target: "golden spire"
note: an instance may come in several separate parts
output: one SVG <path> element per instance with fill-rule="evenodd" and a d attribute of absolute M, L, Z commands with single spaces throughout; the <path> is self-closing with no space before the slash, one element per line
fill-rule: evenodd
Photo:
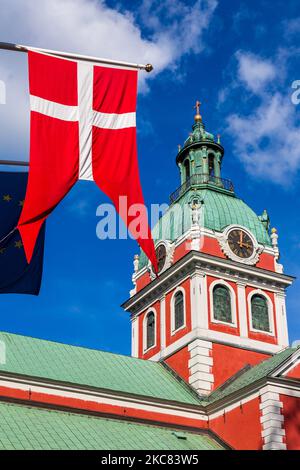
<path fill-rule="evenodd" d="M 194 108 L 195 110 L 196 108 L 196 115 L 194 116 L 195 122 L 203 121 L 202 120 L 202 116 L 200 114 L 200 108 L 201 102 L 197 100 L 195 105 Z"/>

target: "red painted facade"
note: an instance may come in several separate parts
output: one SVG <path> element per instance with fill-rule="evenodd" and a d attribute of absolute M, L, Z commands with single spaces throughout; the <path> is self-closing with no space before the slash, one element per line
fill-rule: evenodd
<path fill-rule="evenodd" d="M 188 350 L 188 347 L 186 346 L 175 353 L 169 357 L 165 359 L 166 364 L 172 369 L 182 378 L 188 383 L 189 375 L 189 370 L 187 366 L 188 362 L 190 358 L 190 354 Z"/>
<path fill-rule="evenodd" d="M 256 352 L 222 344 L 214 343 L 212 349 L 214 381 L 214 388 L 218 387 L 248 364 L 251 365 L 255 365 L 271 356 L 269 355 Z"/>
<path fill-rule="evenodd" d="M 200 244 L 201 242 L 201 246 L 200 248 L 201 252 L 208 254 L 225 259 L 226 257 L 222 251 L 218 242 L 215 238 L 209 237 L 204 235 L 201 239 Z"/>
<path fill-rule="evenodd" d="M 283 404 L 284 426 L 286 437 L 287 450 L 300 450 L 300 397 L 298 398 L 291 396 L 284 395 L 280 395 L 280 399 Z"/>
<path fill-rule="evenodd" d="M 262 450 L 262 446 L 263 444 L 261 434 L 260 414 L 259 405 L 259 399 L 257 398 L 239 406 L 228 412 L 224 411 L 223 415 L 209 421 L 209 428 L 213 431 L 232 447 L 237 450 Z"/>
<path fill-rule="evenodd" d="M 135 408 L 134 403 L 131 407 L 114 405 L 104 403 L 100 403 L 90 400 L 73 398 L 55 395 L 55 394 L 31 392 L 7 387 L 0 387 L 0 399 L 6 399 L 17 401 L 21 403 L 46 405 L 57 408 L 66 409 L 73 409 L 95 413 L 101 415 L 107 415 L 132 418 L 149 421 L 195 428 L 204 429 L 208 427 L 207 420 L 196 419 L 173 415 L 169 413 L 156 412 L 152 410 L 150 411 Z"/>

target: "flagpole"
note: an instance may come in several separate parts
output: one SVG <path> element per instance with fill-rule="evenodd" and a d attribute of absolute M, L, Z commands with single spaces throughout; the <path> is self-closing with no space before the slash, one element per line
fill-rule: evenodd
<path fill-rule="evenodd" d="M 4 42 L 0 42 L 0 49 L 27 53 L 30 51 L 34 51 L 58 56 L 63 58 L 79 60 L 105 64 L 143 70 L 150 72 L 153 70 L 153 66 L 150 64 L 146 64 L 146 65 L 127 62 L 94 57 L 58 51 L 39 48 L 28 46 Z"/>
<path fill-rule="evenodd" d="M 29 166 L 29 162 L 25 161 L 7 160 L 0 160 L 0 165 L 18 166 L 22 166 L 27 167 Z"/>

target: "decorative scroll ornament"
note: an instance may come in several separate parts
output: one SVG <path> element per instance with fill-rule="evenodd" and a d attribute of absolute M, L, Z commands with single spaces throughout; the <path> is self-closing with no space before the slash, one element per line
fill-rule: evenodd
<path fill-rule="evenodd" d="M 158 246 L 163 245 L 165 246 L 166 250 L 166 256 L 165 261 L 163 266 L 159 272 L 159 275 L 169 268 L 173 263 L 173 259 L 175 246 L 175 243 L 168 240 L 158 240 L 155 245 L 156 250 Z M 148 263 L 148 269 L 150 276 L 151 280 L 153 280 L 157 277 L 153 269 L 153 267 L 150 261 Z"/>

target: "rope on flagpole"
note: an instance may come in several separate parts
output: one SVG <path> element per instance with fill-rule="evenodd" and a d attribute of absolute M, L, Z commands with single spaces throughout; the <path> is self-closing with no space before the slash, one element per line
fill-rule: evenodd
<path fill-rule="evenodd" d="M 0 248 L 1 246 L 6 240 L 8 238 L 17 230 L 17 227 L 14 228 L 5 236 L 0 240 Z"/>
<path fill-rule="evenodd" d="M 153 69 L 152 64 L 146 64 L 146 65 L 127 62 L 94 57 L 59 51 L 45 49 L 28 46 L 15 44 L 12 43 L 0 42 L 0 49 L 27 53 L 30 51 L 34 51 L 44 53 L 61 57 L 69 59 L 74 59 L 83 61 L 87 61 L 91 62 L 123 67 L 144 70 L 150 73 Z"/>
<path fill-rule="evenodd" d="M 29 166 L 29 162 L 23 161 L 5 160 L 0 160 L 0 165 L 17 166 Z M 14 227 L 8 234 L 1 239 L 0 240 L 0 247 L 17 229 L 17 227 Z"/>

